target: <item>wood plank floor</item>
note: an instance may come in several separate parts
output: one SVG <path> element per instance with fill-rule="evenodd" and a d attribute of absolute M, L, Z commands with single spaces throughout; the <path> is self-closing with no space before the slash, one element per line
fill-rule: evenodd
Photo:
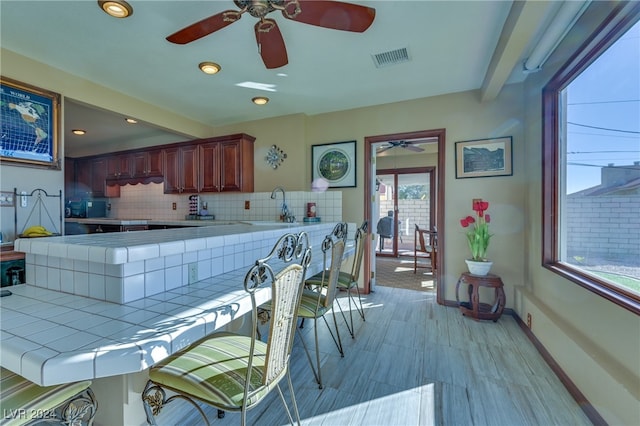
<path fill-rule="evenodd" d="M 462 316 L 458 309 L 436 305 L 434 293 L 379 286 L 375 293 L 365 296 L 366 322 L 357 317 L 355 340 L 349 336 L 342 318 L 338 317 L 346 355 L 341 358 L 322 321 L 318 323 L 322 337 L 321 346 L 324 389 L 318 389 L 297 335 L 291 368 L 299 410 L 304 425 L 586 425 L 591 423 L 511 317 L 505 314 L 498 322 L 478 322 Z M 276 391 L 248 415 L 248 424 L 278 425 L 289 423 Z M 195 410 L 182 401 L 166 407 L 158 418 L 159 424 L 191 425 L 202 424 Z M 238 425 L 239 413 L 227 413 L 225 419 L 217 419 L 215 409 L 203 407 L 213 425 Z M 307 321 L 301 333 L 306 342 L 313 346 L 313 326 Z"/>

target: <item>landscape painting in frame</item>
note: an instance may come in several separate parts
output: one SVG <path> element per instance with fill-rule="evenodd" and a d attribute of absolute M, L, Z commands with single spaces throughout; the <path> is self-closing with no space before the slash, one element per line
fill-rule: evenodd
<path fill-rule="evenodd" d="M 501 138 L 476 140 L 456 142 L 455 156 L 456 158 L 456 178 L 468 178 L 498 176 L 508 176 L 512 175 L 512 137 L 499 137 Z"/>
<path fill-rule="evenodd" d="M 328 183 L 328 187 L 335 188 L 356 187 L 356 141 L 343 142 L 315 145 L 312 146 L 312 181 L 315 182 L 319 179 L 323 179 Z"/>
<path fill-rule="evenodd" d="M 58 158 L 58 139 L 60 100 L 60 95 L 6 78 L 1 76 L 0 81 L 0 157 L 3 162 L 10 162 L 23 165 L 38 166 L 59 169 L 60 165 Z"/>

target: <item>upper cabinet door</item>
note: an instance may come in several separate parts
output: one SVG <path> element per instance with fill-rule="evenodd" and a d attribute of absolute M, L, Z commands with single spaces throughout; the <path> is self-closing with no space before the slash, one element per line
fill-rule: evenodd
<path fill-rule="evenodd" d="M 221 143 L 221 156 L 222 160 L 221 167 L 221 191 L 229 191 L 254 192 L 254 138 L 243 133 L 240 138 L 230 141 Z"/>
<path fill-rule="evenodd" d="M 136 152 L 130 155 L 130 159 L 132 172 L 132 177 L 136 178 L 155 177 L 163 176 L 162 150 L 158 149 L 156 150 L 144 151 Z"/>
<path fill-rule="evenodd" d="M 243 181 L 241 173 L 242 169 L 242 161 L 241 152 L 242 148 L 241 141 L 231 141 L 229 142 L 224 142 L 220 144 L 221 156 L 220 170 L 221 176 L 221 191 L 241 191 Z"/>
<path fill-rule="evenodd" d="M 163 176 L 163 150 L 159 149 L 153 149 L 155 150 L 146 151 L 147 155 L 147 176 L 154 177 Z"/>
<path fill-rule="evenodd" d="M 198 145 L 190 145 L 165 149 L 164 162 L 164 193 L 198 193 Z"/>
<path fill-rule="evenodd" d="M 131 166 L 130 155 L 126 154 L 117 154 L 103 157 L 106 164 L 106 179 L 125 179 L 131 177 Z"/>
<path fill-rule="evenodd" d="M 76 162 L 74 158 L 65 157 L 64 162 L 64 174 L 65 198 L 71 198 L 75 197 L 76 193 Z"/>
<path fill-rule="evenodd" d="M 199 166 L 200 192 L 220 192 L 220 144 L 215 142 L 199 144 Z"/>
<path fill-rule="evenodd" d="M 198 146 L 196 145 L 180 147 L 181 157 L 181 163 L 183 183 L 183 188 L 181 192 L 191 193 L 195 193 L 199 192 L 198 171 Z"/>
<path fill-rule="evenodd" d="M 210 139 L 206 142 L 200 144 L 200 192 L 253 192 L 254 186 L 254 149 L 253 144 L 254 138 L 243 134 L 230 137 Z"/>
<path fill-rule="evenodd" d="M 169 148 L 164 150 L 164 159 L 163 163 L 164 175 L 164 193 L 180 193 L 181 183 L 179 179 L 179 148 Z"/>

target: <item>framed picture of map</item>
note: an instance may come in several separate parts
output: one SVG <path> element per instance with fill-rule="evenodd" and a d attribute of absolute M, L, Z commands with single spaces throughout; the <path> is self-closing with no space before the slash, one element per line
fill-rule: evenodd
<path fill-rule="evenodd" d="M 356 141 L 342 142 L 317 145 L 312 145 L 312 182 L 315 187 L 321 178 L 327 187 L 336 188 L 356 187 Z"/>
<path fill-rule="evenodd" d="M 60 95 L 55 93 L 0 76 L 0 161 L 5 162 L 13 162 L 17 165 L 37 166 L 60 169 L 60 162 L 58 158 L 60 114 Z"/>

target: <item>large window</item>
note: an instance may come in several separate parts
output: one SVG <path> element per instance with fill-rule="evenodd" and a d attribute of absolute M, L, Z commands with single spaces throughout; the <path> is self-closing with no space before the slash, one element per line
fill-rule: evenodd
<path fill-rule="evenodd" d="M 634 312 L 640 312 L 640 4 L 622 2 L 579 51 L 552 79 L 544 90 L 544 171 L 543 262 L 544 266 Z"/>

